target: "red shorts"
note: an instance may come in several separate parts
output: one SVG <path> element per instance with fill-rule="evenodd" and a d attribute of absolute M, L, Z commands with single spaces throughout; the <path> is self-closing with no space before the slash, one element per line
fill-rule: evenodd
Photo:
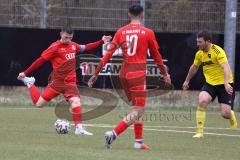
<path fill-rule="evenodd" d="M 66 100 L 68 100 L 73 97 L 80 97 L 80 96 L 77 85 L 72 83 L 73 84 L 66 84 L 62 85 L 58 84 L 57 86 L 55 83 L 55 86 L 52 82 L 52 84 L 49 84 L 45 89 L 42 95 L 42 98 L 46 100 L 47 101 L 49 101 L 54 98 L 61 94 L 63 94 Z"/>
<path fill-rule="evenodd" d="M 146 102 L 146 70 L 142 71 L 128 72 L 120 75 L 120 82 L 129 101 L 132 101 L 132 105 L 137 106 L 139 106 L 144 107 Z"/>

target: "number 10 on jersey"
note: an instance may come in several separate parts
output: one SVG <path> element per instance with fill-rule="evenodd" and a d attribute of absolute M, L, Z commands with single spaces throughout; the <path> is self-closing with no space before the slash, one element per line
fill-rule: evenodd
<path fill-rule="evenodd" d="M 130 56 L 134 56 L 136 53 L 137 46 L 138 40 L 138 35 L 134 34 L 135 35 L 126 35 L 126 43 L 127 41 L 130 45 L 127 50 L 127 54 Z"/>

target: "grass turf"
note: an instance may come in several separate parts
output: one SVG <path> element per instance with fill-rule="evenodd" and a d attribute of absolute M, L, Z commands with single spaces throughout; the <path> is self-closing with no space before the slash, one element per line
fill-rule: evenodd
<path fill-rule="evenodd" d="M 0 159 L 5 160 L 10 160 L 29 159 L 40 160 L 44 159 L 49 160 L 77 159 L 92 160 L 106 160 L 110 159 L 119 160 L 194 160 L 202 159 L 221 160 L 234 160 L 239 159 L 240 155 L 239 147 L 240 145 L 240 130 L 219 129 L 229 127 L 229 122 L 220 117 L 218 112 L 207 112 L 206 127 L 216 127 L 204 130 L 208 132 L 221 134 L 225 135 L 207 135 L 202 139 L 195 139 L 191 138 L 195 129 L 186 127 L 195 126 L 195 111 L 189 111 L 165 110 L 161 111 L 161 115 L 157 112 L 146 112 L 147 117 L 145 120 L 145 128 L 144 135 L 145 143 L 151 146 L 152 150 L 148 151 L 133 150 L 133 130 L 129 129 L 124 133 L 115 141 L 111 150 L 107 150 L 104 146 L 104 140 L 103 135 L 105 131 L 113 129 L 107 125 L 115 125 L 126 112 L 123 110 L 117 109 L 101 117 L 85 122 L 87 124 L 97 124 L 98 126 L 90 126 L 86 129 L 94 133 L 94 136 L 75 136 L 73 126 L 69 134 L 63 135 L 56 134 L 53 125 L 57 118 L 54 113 L 54 108 L 35 109 L 31 107 L 28 109 L 12 107 L 0 107 Z M 153 113 L 158 113 L 154 118 L 150 118 Z M 186 133 L 180 133 L 177 131 L 186 131 Z M 100 124 L 107 124 L 105 127 Z M 227 135 L 237 135 L 232 137 Z"/>

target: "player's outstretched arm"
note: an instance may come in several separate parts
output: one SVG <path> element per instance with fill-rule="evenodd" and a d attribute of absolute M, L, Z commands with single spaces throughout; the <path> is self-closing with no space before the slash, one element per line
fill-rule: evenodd
<path fill-rule="evenodd" d="M 44 58 L 40 57 L 32 63 L 24 72 L 19 73 L 18 77 L 17 77 L 19 80 L 30 74 L 30 73 L 34 71 L 44 64 L 46 61 Z"/>
<path fill-rule="evenodd" d="M 91 43 L 89 43 L 85 45 L 79 45 L 84 49 L 81 49 L 81 52 L 91 53 L 92 52 L 102 45 L 104 43 L 111 42 L 109 41 L 113 38 L 110 36 L 106 36 L 104 35 L 101 40 Z"/>
<path fill-rule="evenodd" d="M 189 87 L 189 83 L 192 78 L 197 72 L 199 67 L 194 65 L 195 64 L 192 64 L 188 72 L 188 74 L 184 82 L 182 88 L 184 89 L 182 90 L 187 90 Z"/>
<path fill-rule="evenodd" d="M 112 37 L 112 36 L 109 35 L 107 36 L 104 35 L 102 38 L 102 41 L 103 39 L 104 43 L 107 43 L 111 41 Z"/>

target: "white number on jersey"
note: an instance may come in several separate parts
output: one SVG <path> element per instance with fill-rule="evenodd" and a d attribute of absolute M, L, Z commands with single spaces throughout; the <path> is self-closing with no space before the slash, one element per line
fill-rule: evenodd
<path fill-rule="evenodd" d="M 134 35 L 127 35 L 126 38 L 126 42 L 130 44 L 130 45 L 127 50 L 127 54 L 130 56 L 134 56 L 136 53 L 137 45 L 138 41 L 138 37 L 135 33 Z"/>

